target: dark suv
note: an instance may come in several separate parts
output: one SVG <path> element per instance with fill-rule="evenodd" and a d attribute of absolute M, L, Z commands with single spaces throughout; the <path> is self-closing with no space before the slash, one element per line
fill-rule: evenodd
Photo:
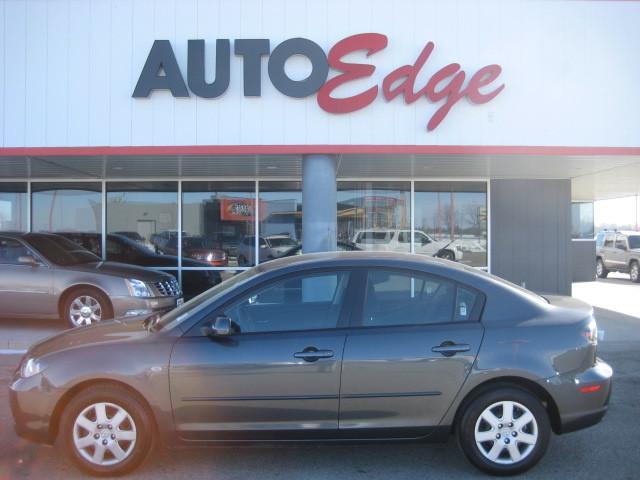
<path fill-rule="evenodd" d="M 632 231 L 600 231 L 596 238 L 596 275 L 600 278 L 606 278 L 610 271 L 615 271 L 625 273 L 629 273 L 631 280 L 636 283 L 640 283 L 640 232 Z"/>

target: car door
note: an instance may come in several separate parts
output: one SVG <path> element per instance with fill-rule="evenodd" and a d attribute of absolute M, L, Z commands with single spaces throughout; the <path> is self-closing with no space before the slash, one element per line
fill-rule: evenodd
<path fill-rule="evenodd" d="M 348 318 L 350 302 L 347 293 L 351 274 L 347 269 L 288 275 L 249 289 L 211 314 L 205 321 L 221 316 L 231 319 L 236 333 L 229 337 L 215 338 L 205 335 L 198 324 L 177 342 L 172 353 L 170 369 L 171 396 L 177 432 L 185 440 L 200 440 L 302 438 L 333 436 L 338 428 L 340 371 Z"/>
<path fill-rule="evenodd" d="M 341 383 L 340 434 L 347 437 L 382 436 L 420 437 L 427 434 L 439 423 L 469 374 L 483 337 L 483 329 L 479 319 L 484 297 L 481 293 L 446 279 L 419 272 L 380 268 L 376 268 L 360 273 L 361 296 L 363 300 L 360 308 L 355 308 L 344 351 Z"/>
<path fill-rule="evenodd" d="M 623 270 L 628 269 L 629 265 L 629 257 L 627 240 L 626 236 L 621 234 L 617 234 L 615 244 L 615 259 L 618 269 Z"/>
<path fill-rule="evenodd" d="M 53 293 L 53 279 L 52 268 L 43 261 L 40 256 L 21 241 L 15 238 L 5 237 L 0 237 L 0 313 L 4 316 L 30 317 L 57 316 L 57 298 Z M 22 263 L 19 259 L 30 256 L 35 263 Z"/>

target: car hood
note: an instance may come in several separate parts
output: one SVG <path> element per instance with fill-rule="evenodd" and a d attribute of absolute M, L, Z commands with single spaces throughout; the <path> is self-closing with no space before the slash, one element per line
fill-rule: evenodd
<path fill-rule="evenodd" d="M 145 317 L 135 317 L 134 319 L 105 321 L 97 324 L 67 330 L 43 340 L 31 346 L 27 354 L 31 357 L 40 358 L 49 354 L 79 347 L 84 347 L 92 345 L 110 343 L 119 343 L 144 339 L 154 334 L 146 329 L 144 323 Z"/>
<path fill-rule="evenodd" d="M 169 274 L 133 265 L 123 263 L 108 261 L 95 262 L 77 265 L 72 266 L 74 270 L 116 276 L 124 278 L 133 278 L 147 282 L 153 282 L 167 279 L 172 277 Z"/>

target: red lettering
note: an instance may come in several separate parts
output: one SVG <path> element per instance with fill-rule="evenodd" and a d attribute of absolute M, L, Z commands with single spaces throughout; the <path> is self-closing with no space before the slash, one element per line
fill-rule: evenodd
<path fill-rule="evenodd" d="M 500 74 L 502 70 L 499 65 L 494 64 L 492 65 L 487 65 L 476 72 L 471 79 L 467 87 L 466 92 L 467 98 L 474 103 L 479 104 L 487 103 L 497 96 L 504 88 L 506 84 L 502 84 L 492 91 L 485 94 L 482 94 L 479 89 L 492 83 Z"/>
<path fill-rule="evenodd" d="M 434 48 L 434 42 L 428 42 L 414 64 L 415 65 L 405 65 L 393 71 L 383 79 L 383 95 L 387 101 L 394 99 L 397 95 L 403 94 L 405 102 L 408 104 L 412 103 L 424 94 L 424 90 L 414 92 L 415 81 L 420 71 L 427 61 Z M 393 86 L 402 78 L 405 79 L 394 88 Z"/>
<path fill-rule="evenodd" d="M 427 84 L 426 89 L 426 95 L 429 100 L 436 102 L 446 98 L 445 103 L 436 111 L 427 124 L 427 130 L 431 131 L 438 126 L 457 102 L 464 97 L 465 92 L 462 88 L 465 78 L 465 72 L 461 71 L 459 64 L 449 64 L 441 69 L 433 75 Z M 444 87 L 440 90 L 436 92 L 436 88 L 442 81 L 452 76 L 452 80 Z"/>
<path fill-rule="evenodd" d="M 350 97 L 340 98 L 332 97 L 331 93 L 338 87 L 350 81 L 360 78 L 371 76 L 375 70 L 375 66 L 368 64 L 351 63 L 342 61 L 342 57 L 354 51 L 367 50 L 367 57 L 385 48 L 388 40 L 385 35 L 374 33 L 367 33 L 350 36 L 336 43 L 330 51 L 328 57 L 328 62 L 331 67 L 344 73 L 337 75 L 325 83 L 318 92 L 317 99 L 319 106 L 324 110 L 331 113 L 349 113 L 364 108 L 374 101 L 378 93 L 378 85 L 374 86 L 360 93 Z"/>

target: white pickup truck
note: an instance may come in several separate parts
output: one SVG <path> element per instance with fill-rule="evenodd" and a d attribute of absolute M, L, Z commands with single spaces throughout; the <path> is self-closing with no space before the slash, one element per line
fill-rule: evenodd
<path fill-rule="evenodd" d="M 409 252 L 411 241 L 411 231 L 399 229 L 367 229 L 356 231 L 351 241 L 359 248 L 363 250 L 372 250 L 402 252 Z M 419 230 L 414 230 L 414 243 L 415 253 L 429 255 L 450 260 L 457 261 L 462 260 L 463 254 L 459 247 L 449 240 L 437 241 L 424 232 Z"/>

